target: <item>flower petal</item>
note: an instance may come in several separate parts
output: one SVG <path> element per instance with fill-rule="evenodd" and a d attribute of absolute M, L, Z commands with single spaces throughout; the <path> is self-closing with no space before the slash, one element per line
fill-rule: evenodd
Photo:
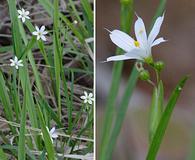
<path fill-rule="evenodd" d="M 30 14 L 29 13 L 31 12 L 27 11 L 25 13 L 26 16 Z"/>
<path fill-rule="evenodd" d="M 54 132 L 52 135 L 52 138 L 58 138 L 58 134 Z"/>
<path fill-rule="evenodd" d="M 40 31 L 38 27 L 39 26 L 35 26 L 35 28 L 37 31 L 38 33 Z"/>
<path fill-rule="evenodd" d="M 19 60 L 18 63 L 22 63 L 23 61 L 24 60 Z"/>
<path fill-rule="evenodd" d="M 118 61 L 132 59 L 137 59 L 137 57 L 131 57 L 124 55 L 118 55 L 116 56 L 112 56 L 107 58 L 107 62 L 112 61 Z"/>
<path fill-rule="evenodd" d="M 163 39 L 165 38 L 161 38 L 163 37 L 157 39 L 152 43 L 152 47 L 157 45 L 163 42 L 164 42 L 168 41 Z"/>
<path fill-rule="evenodd" d="M 49 32 L 45 31 L 41 33 L 43 34 L 44 35 L 45 35 Z"/>
<path fill-rule="evenodd" d="M 93 93 L 89 93 L 89 98 L 92 98 L 93 97 Z"/>
<path fill-rule="evenodd" d="M 46 37 L 43 35 L 42 34 L 41 39 L 44 41 L 46 41 Z"/>
<path fill-rule="evenodd" d="M 22 17 L 22 21 L 24 24 L 25 20 L 25 17 Z"/>
<path fill-rule="evenodd" d="M 37 33 L 39 32 L 35 31 L 31 33 L 36 36 L 39 34 Z"/>
<path fill-rule="evenodd" d="M 89 99 L 88 102 L 91 106 L 92 102 L 93 104 L 92 100 Z"/>
<path fill-rule="evenodd" d="M 14 60 L 12 59 L 10 59 L 10 62 L 14 63 Z"/>
<path fill-rule="evenodd" d="M 55 131 L 55 127 L 54 127 L 48 132 L 52 135 Z"/>
<path fill-rule="evenodd" d="M 18 59 L 15 55 L 14 60 L 16 62 L 18 62 Z"/>
<path fill-rule="evenodd" d="M 149 56 L 146 52 L 148 51 L 145 49 L 140 48 L 136 48 L 127 53 L 125 55 L 129 57 L 135 57 L 131 59 L 133 59 L 142 60 L 147 57 Z"/>
<path fill-rule="evenodd" d="M 37 36 L 37 40 L 40 40 L 41 37 L 38 35 Z"/>
<path fill-rule="evenodd" d="M 134 39 L 132 39 L 129 35 L 124 32 L 117 30 L 113 30 L 115 31 L 110 32 L 110 37 L 112 41 L 112 42 L 125 51 L 128 52 L 133 48 L 134 48 Z"/>
<path fill-rule="evenodd" d="M 84 93 L 85 97 L 88 97 L 88 94 L 85 90 Z"/>
<path fill-rule="evenodd" d="M 22 14 L 22 11 L 20 10 L 17 11 L 19 12 L 17 13 Z"/>
<path fill-rule="evenodd" d="M 139 17 L 137 16 L 138 19 L 136 21 L 134 27 L 136 38 L 139 43 L 141 43 L 141 47 L 142 47 L 146 48 L 147 46 L 146 47 L 147 43 L 147 36 L 145 26 L 143 20 Z"/>
<path fill-rule="evenodd" d="M 45 31 L 45 26 L 41 26 L 40 31 L 43 32 Z"/>
<path fill-rule="evenodd" d="M 18 63 L 18 67 L 19 66 L 23 67 L 24 65 L 22 63 Z"/>
<path fill-rule="evenodd" d="M 86 96 L 81 96 L 80 98 L 84 100 L 86 99 Z"/>
<path fill-rule="evenodd" d="M 156 20 L 150 33 L 148 39 L 149 44 L 152 44 L 155 39 L 159 33 L 160 31 L 160 29 L 164 19 L 164 13 L 162 17 L 158 17 Z"/>
<path fill-rule="evenodd" d="M 29 16 L 25 16 L 26 19 L 30 19 L 30 17 Z"/>
<path fill-rule="evenodd" d="M 12 62 L 10 65 L 11 66 L 15 66 L 15 63 Z"/>

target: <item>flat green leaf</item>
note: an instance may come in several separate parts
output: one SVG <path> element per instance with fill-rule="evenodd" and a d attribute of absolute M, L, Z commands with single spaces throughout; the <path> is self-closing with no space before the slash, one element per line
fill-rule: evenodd
<path fill-rule="evenodd" d="M 43 115 L 41 111 L 40 107 L 38 104 L 38 109 L 37 109 L 39 120 L 40 123 L 43 136 L 44 142 L 46 149 L 48 157 L 49 160 L 53 160 L 57 159 L 55 157 L 55 153 L 53 145 L 49 132 L 46 127 L 45 121 L 44 120 Z"/>
<path fill-rule="evenodd" d="M 146 160 L 155 160 L 156 158 L 157 153 L 159 149 L 167 127 L 172 114 L 174 108 L 181 92 L 185 84 L 187 79 L 188 79 L 188 75 L 181 80 L 173 91 L 171 96 L 170 97 L 167 105 L 163 113 L 158 126 L 151 143 L 149 147 L 149 148 Z"/>

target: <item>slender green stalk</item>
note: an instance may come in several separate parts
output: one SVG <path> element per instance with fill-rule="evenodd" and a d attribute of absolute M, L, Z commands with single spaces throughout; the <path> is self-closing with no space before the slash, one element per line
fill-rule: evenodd
<path fill-rule="evenodd" d="M 107 146 L 108 146 L 110 134 L 111 132 L 111 128 L 113 120 L 113 116 L 115 112 L 115 111 L 114 107 L 116 102 L 116 98 L 118 94 L 118 90 L 119 88 L 122 70 L 123 66 L 123 62 L 118 62 L 114 63 L 112 75 L 112 81 L 109 93 L 107 100 L 106 109 L 104 117 L 103 129 L 100 152 L 100 159 L 103 160 L 104 160 L 105 155 L 107 154 L 106 151 Z M 131 26 L 134 12 L 133 11 L 133 0 L 130 0 L 126 1 L 121 1 L 121 30 L 125 31 L 125 32 L 129 33 Z M 118 49 L 117 49 L 117 54 L 120 54 L 122 50 Z"/>
<path fill-rule="evenodd" d="M 153 136 L 155 132 L 160 120 L 163 112 L 164 95 L 164 93 L 163 84 L 161 80 L 157 87 L 154 87 L 153 92 L 152 101 L 150 109 L 150 114 L 149 118 L 150 116 L 149 127 L 149 140 L 150 142 L 153 138 Z"/>
<path fill-rule="evenodd" d="M 56 94 L 58 95 L 56 95 L 58 110 L 58 115 L 61 120 L 61 102 L 60 87 L 61 83 L 60 76 L 62 59 L 61 52 L 61 47 L 59 41 L 59 37 L 60 39 L 59 34 L 59 2 L 58 0 L 54 0 L 54 13 L 53 18 L 54 22 L 54 26 L 53 31 L 54 29 L 54 35 L 53 39 L 54 43 L 54 60 L 55 74 L 56 90 Z"/>
<path fill-rule="evenodd" d="M 26 94 L 24 91 L 24 104 L 23 106 L 21 119 L 19 137 L 18 152 L 18 158 L 19 160 L 23 160 L 27 158 L 24 157 L 26 157 L 25 148 L 25 141 L 26 137 L 25 139 L 26 122 L 26 113 L 27 115 L 26 108 L 26 104 L 27 106 L 26 100 L 27 96 L 26 98 Z"/>
<path fill-rule="evenodd" d="M 120 107 L 117 112 L 116 118 L 113 129 L 111 136 L 109 140 L 109 144 L 107 148 L 106 149 L 106 158 L 103 158 L 107 160 L 111 159 L 112 153 L 114 148 L 116 144 L 117 138 L 120 132 L 122 125 L 123 120 L 124 122 L 125 115 L 127 111 L 128 105 L 137 81 L 138 75 L 137 69 L 134 67 L 132 71 L 131 75 L 128 81 L 126 89 L 120 105 L 119 105 Z"/>

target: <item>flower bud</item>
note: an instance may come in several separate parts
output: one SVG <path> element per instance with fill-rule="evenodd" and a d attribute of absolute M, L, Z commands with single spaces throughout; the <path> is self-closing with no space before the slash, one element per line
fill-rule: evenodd
<path fill-rule="evenodd" d="M 144 59 L 147 64 L 152 65 L 153 65 L 154 61 L 153 63 L 153 58 L 150 56 Z"/>
<path fill-rule="evenodd" d="M 160 61 L 156 62 L 154 65 L 155 69 L 159 70 L 157 71 L 160 72 L 161 72 L 165 65 L 164 62 Z"/>
<path fill-rule="evenodd" d="M 150 79 L 150 75 L 148 71 L 146 70 L 142 70 L 139 75 L 139 78 L 144 81 L 146 81 Z"/>

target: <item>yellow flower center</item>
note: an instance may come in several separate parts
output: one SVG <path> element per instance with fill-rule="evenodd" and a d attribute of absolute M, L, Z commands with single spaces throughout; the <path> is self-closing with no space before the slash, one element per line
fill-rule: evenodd
<path fill-rule="evenodd" d="M 138 41 L 134 41 L 134 44 L 136 47 L 140 47 L 140 43 Z"/>

